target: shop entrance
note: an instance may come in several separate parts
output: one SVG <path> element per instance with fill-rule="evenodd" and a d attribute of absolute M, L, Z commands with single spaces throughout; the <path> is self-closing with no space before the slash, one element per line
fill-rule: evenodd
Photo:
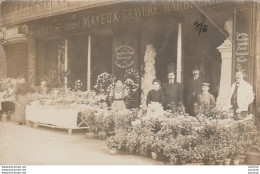
<path fill-rule="evenodd" d="M 182 68 L 181 82 L 183 87 L 183 93 L 184 105 L 186 105 L 187 95 L 187 89 L 189 85 L 189 82 L 192 77 L 192 70 L 195 66 L 199 67 L 201 72 L 200 76 L 204 77 L 207 82 L 211 84 L 210 91 L 215 97 L 217 99 L 219 90 L 221 67 L 221 56 L 217 48 L 217 47 L 221 45 L 226 38 L 213 24 L 206 20 L 207 31 L 199 34 L 198 33 L 194 26 L 195 21 L 201 19 L 201 14 L 193 11 L 183 15 L 183 21 L 181 21 L 182 29 Z M 145 44 L 151 43 L 156 49 L 157 54 L 155 60 L 156 77 L 162 82 L 167 82 L 167 74 L 169 69 L 176 71 L 177 59 L 177 48 L 178 20 L 174 20 L 174 17 L 168 19 L 152 21 L 146 23 L 143 34 L 145 39 Z M 229 19 L 232 15 L 227 12 L 225 18 L 220 18 L 217 14 L 212 14 L 212 17 L 217 24 L 224 30 L 225 21 Z"/>
<path fill-rule="evenodd" d="M 22 75 L 26 77 L 27 77 L 27 72 L 28 60 L 28 48 L 26 43 L 16 43 L 18 44 L 10 45 L 6 46 L 6 51 L 8 59 L 7 60 L 7 76 L 9 77 L 16 78 Z"/>

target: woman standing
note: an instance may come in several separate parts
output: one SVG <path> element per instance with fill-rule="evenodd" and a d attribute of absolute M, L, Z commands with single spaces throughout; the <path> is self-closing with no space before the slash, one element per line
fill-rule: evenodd
<path fill-rule="evenodd" d="M 31 91 L 31 88 L 28 87 L 25 81 L 25 79 L 24 77 L 20 77 L 19 81 L 18 81 L 17 85 L 14 90 L 15 98 L 15 121 L 17 121 L 19 126 L 26 123 L 25 116 L 25 108 L 29 101 L 27 97 L 27 93 Z"/>
<path fill-rule="evenodd" d="M 164 112 L 163 107 L 164 101 L 164 97 L 163 93 L 161 89 L 161 82 L 159 80 L 155 79 L 153 81 L 153 89 L 149 91 L 146 102 L 147 106 L 147 111 L 146 116 L 154 116 L 162 114 Z"/>
<path fill-rule="evenodd" d="M 110 100 L 112 100 L 111 108 L 112 110 L 121 111 L 127 108 L 126 107 L 126 106 L 124 101 L 128 94 L 128 91 L 126 87 L 123 83 L 122 80 L 118 79 L 116 82 L 115 87 L 111 89 L 110 94 L 109 93 Z"/>

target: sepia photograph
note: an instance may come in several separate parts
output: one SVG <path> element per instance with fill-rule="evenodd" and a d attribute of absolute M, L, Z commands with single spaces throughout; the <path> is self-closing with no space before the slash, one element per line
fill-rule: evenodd
<path fill-rule="evenodd" d="M 27 165 L 89 165 L 166 166 L 220 166 L 260 166 L 260 1 L 256 0 L 107 0 L 0 0 L 0 164 L 2 172 L 18 171 L 25 174 Z"/>

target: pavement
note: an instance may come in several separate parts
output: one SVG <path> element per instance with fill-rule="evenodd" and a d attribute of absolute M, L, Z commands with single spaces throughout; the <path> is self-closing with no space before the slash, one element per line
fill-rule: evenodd
<path fill-rule="evenodd" d="M 104 140 L 91 139 L 87 139 L 85 135 L 85 131 L 78 131 L 70 136 L 66 130 L 48 128 L 40 126 L 38 129 L 30 127 L 26 125 L 18 125 L 14 122 L 0 122 L 0 165 L 161 165 L 161 162 L 145 157 L 120 153 L 115 155 L 110 155 Z"/>

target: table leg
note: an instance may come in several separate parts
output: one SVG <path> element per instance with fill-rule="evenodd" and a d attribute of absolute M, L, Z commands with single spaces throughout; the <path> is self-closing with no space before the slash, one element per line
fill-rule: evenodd
<path fill-rule="evenodd" d="M 68 134 L 71 135 L 72 133 L 72 129 L 68 129 Z"/>
<path fill-rule="evenodd" d="M 39 127 L 40 126 L 36 123 L 34 123 L 34 128 L 38 129 Z"/>

